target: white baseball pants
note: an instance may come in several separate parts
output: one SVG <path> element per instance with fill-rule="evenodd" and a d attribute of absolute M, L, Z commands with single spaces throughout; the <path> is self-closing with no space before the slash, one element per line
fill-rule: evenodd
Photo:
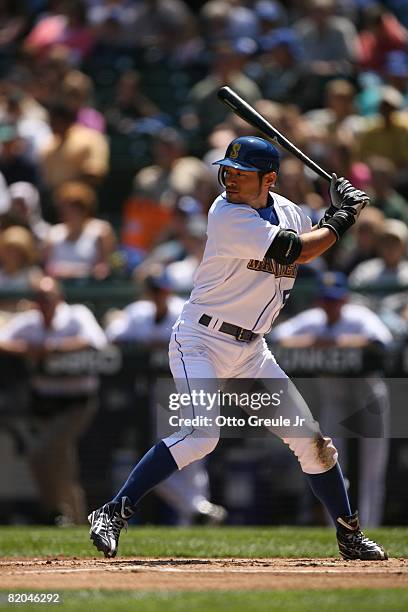
<path fill-rule="evenodd" d="M 296 388 L 276 362 L 264 339 L 260 337 L 249 343 L 239 342 L 234 337 L 219 331 L 205 327 L 196 322 L 181 320 L 174 327 L 170 342 L 169 351 L 170 367 L 178 392 L 192 394 L 193 389 L 214 393 L 220 388 L 220 380 L 233 378 L 258 379 L 268 388 L 268 379 L 284 379 L 286 396 L 284 404 L 284 416 L 294 423 L 297 417 L 304 419 L 302 429 L 295 435 L 290 435 L 291 428 L 283 427 L 269 427 L 267 428 L 283 440 L 295 454 L 304 473 L 313 474 L 322 473 L 332 468 L 337 460 L 337 452 L 330 438 L 323 436 L 308 407 Z M 217 445 L 220 435 L 219 427 L 214 423 L 209 426 L 186 426 L 164 440 L 180 469 L 210 453 Z M 204 417 L 209 415 L 205 404 L 196 405 L 192 404 L 183 408 L 182 413 L 185 418 Z M 214 417 L 214 409 L 210 414 Z"/>

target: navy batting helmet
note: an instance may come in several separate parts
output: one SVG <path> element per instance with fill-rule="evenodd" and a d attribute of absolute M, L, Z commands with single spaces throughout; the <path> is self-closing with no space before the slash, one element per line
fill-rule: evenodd
<path fill-rule="evenodd" d="M 228 146 L 224 159 L 213 162 L 214 165 L 226 166 L 246 171 L 267 172 L 273 171 L 278 172 L 279 168 L 279 153 L 275 146 L 268 141 L 262 138 L 253 136 L 245 136 L 234 139 Z"/>

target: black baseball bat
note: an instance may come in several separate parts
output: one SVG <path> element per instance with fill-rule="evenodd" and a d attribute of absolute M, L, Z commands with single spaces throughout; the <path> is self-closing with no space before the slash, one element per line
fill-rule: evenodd
<path fill-rule="evenodd" d="M 217 93 L 219 99 L 245 121 L 254 127 L 269 139 L 276 143 L 299 159 L 317 174 L 329 182 L 331 181 L 331 175 L 305 154 L 284 136 L 274 127 L 259 113 L 233 90 L 227 86 L 222 86 Z"/>

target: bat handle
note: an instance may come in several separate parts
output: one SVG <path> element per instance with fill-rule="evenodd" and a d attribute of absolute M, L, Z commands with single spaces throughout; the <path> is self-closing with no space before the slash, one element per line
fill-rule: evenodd
<path fill-rule="evenodd" d="M 313 163 L 312 164 L 308 163 L 307 165 L 317 174 L 322 178 L 329 182 L 330 183 L 332 179 L 332 175 L 330 174 L 315 162 L 312 161 L 314 160 L 309 160 Z"/>
<path fill-rule="evenodd" d="M 308 167 L 318 175 L 330 183 L 332 179 L 332 175 L 325 170 L 313 160 L 306 155 L 292 143 L 276 130 L 276 136 L 272 140 L 294 155 L 304 163 Z"/>

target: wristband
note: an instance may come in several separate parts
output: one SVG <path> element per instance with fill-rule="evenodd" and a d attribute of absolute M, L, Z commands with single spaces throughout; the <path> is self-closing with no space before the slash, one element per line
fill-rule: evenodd
<path fill-rule="evenodd" d="M 351 213 L 347 211 L 339 209 L 331 218 L 324 221 L 321 227 L 327 227 L 333 231 L 336 236 L 337 241 L 341 238 L 346 231 L 355 223 L 355 216 Z"/>
<path fill-rule="evenodd" d="M 331 204 L 327 210 L 326 211 L 324 215 L 319 221 L 317 225 L 319 228 L 323 227 L 324 222 L 325 222 L 331 218 L 339 209 L 339 208 L 332 204 Z"/>

